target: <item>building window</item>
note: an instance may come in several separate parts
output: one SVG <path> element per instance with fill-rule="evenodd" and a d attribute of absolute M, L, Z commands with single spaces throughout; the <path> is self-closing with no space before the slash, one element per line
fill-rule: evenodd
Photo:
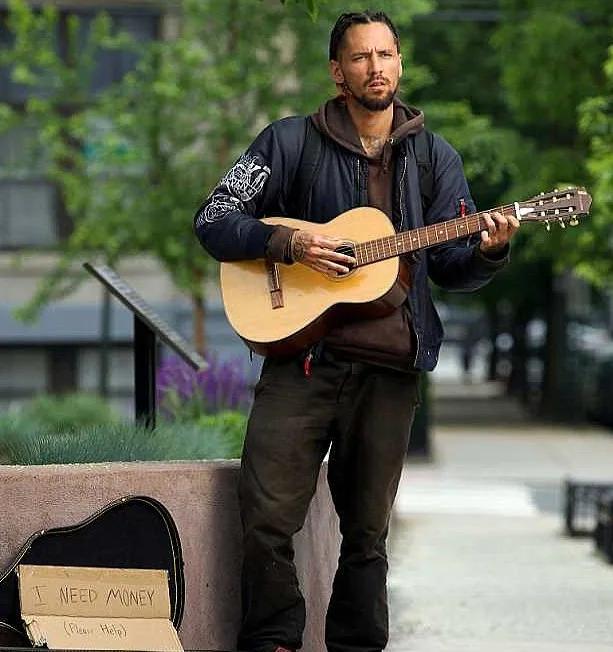
<path fill-rule="evenodd" d="M 122 348 L 114 347 L 109 351 L 109 370 L 108 387 L 111 395 L 118 395 L 131 396 L 134 388 L 133 353 L 131 347 Z M 77 384 L 82 391 L 96 392 L 99 386 L 100 358 L 101 354 L 99 348 L 81 348 L 78 355 L 77 374 Z"/>
<path fill-rule="evenodd" d="M 60 395 L 70 393 L 77 391 L 77 374 L 76 370 L 77 362 L 77 351 L 76 347 L 68 345 L 61 346 L 51 345 L 48 349 L 49 364 L 48 365 L 48 385 L 50 393 L 56 395 Z"/>
<path fill-rule="evenodd" d="M 30 348 L 28 347 L 0 348 L 0 410 L 22 405 L 41 394 L 61 395 L 74 392 L 99 393 L 100 350 L 92 345 L 86 346 L 49 344 L 44 346 Z M 133 415 L 134 387 L 133 354 L 131 345 L 113 344 L 110 349 L 108 388 L 109 393 L 108 400 L 113 407 L 125 416 Z"/>
<path fill-rule="evenodd" d="M 70 234 L 71 224 L 61 197 L 54 185 L 45 179 L 45 162 L 38 146 L 37 133 L 31 129 L 20 127 L 0 135 L 0 250 L 34 247 L 51 247 Z M 114 8 L 106 10 L 118 31 L 128 32 L 136 41 L 143 42 L 158 39 L 160 16 L 152 11 Z M 118 81 L 137 64 L 136 56 L 133 52 L 111 51 L 102 51 L 96 54 L 96 65 L 92 73 L 91 92 L 95 93 Z M 88 34 L 95 16 L 103 7 L 97 9 L 61 11 L 56 39 L 60 53 L 67 52 L 67 16 L 76 15 L 80 20 L 80 32 L 78 39 L 84 48 Z M 31 89 L 13 82 L 8 67 L 0 67 L 0 102 L 6 102 L 19 110 L 27 100 Z M 0 10 L 0 49 L 10 47 L 13 37 L 8 28 L 6 10 Z"/>
<path fill-rule="evenodd" d="M 103 90 L 112 84 L 121 80 L 124 75 L 134 69 L 137 63 L 137 57 L 134 52 L 103 50 L 97 54 L 95 67 L 92 74 L 91 92 L 95 92 Z M 140 43 L 158 39 L 159 25 L 159 16 L 149 13 L 131 13 L 124 11 L 112 10 L 107 12 L 111 16 L 114 25 L 118 32 L 129 34 L 134 40 Z M 80 18 L 81 29 L 79 39 L 82 48 L 86 44 L 90 28 L 95 18 L 96 12 L 92 11 L 79 11 L 73 13 Z"/>
<path fill-rule="evenodd" d="M 49 361 L 44 349 L 1 349 L 0 354 L 0 408 L 8 407 L 22 402 L 34 396 L 47 390 L 48 367 Z"/>
<path fill-rule="evenodd" d="M 29 247 L 47 247 L 54 244 L 57 240 L 55 213 L 55 188 L 51 183 L 43 181 L 0 181 L 0 249 L 11 249 Z"/>

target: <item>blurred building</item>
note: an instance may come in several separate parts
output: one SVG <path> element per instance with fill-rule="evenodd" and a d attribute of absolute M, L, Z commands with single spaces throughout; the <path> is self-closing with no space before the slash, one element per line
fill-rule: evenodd
<path fill-rule="evenodd" d="M 95 279 L 88 280 L 73 294 L 45 309 L 39 321 L 29 327 L 13 319 L 13 310 L 32 297 L 39 282 L 51 272 L 54 260 L 53 248 L 70 232 L 71 225 L 53 184 L 45 178 L 43 165 L 18 166 L 24 151 L 38 136 L 19 128 L 0 135 L 0 409 L 19 404 L 39 392 L 58 393 L 79 389 L 97 391 L 101 386 L 101 342 L 104 314 L 104 289 Z M 141 41 L 163 38 L 172 25 L 172 17 L 164 13 L 165 3 L 128 0 L 53 2 L 62 12 L 56 41 L 61 52 L 66 46 L 66 19 L 69 14 L 78 14 L 83 30 L 87 30 L 97 11 L 105 10 L 119 28 Z M 154 260 L 144 257 L 125 262 L 117 271 L 166 321 L 185 336 L 190 332 L 189 306 Z M 132 349 L 132 314 L 113 298 L 108 343 L 108 394 L 113 403 L 129 410 L 132 404 L 133 388 Z M 100 51 L 93 77 L 93 91 L 99 90 L 118 80 L 136 64 L 132 53 Z M 240 344 L 227 325 L 219 301 L 212 300 L 209 334 L 221 351 L 242 352 Z M 19 109 L 27 99 L 28 89 L 11 81 L 10 69 L 0 68 L 0 101 Z M 0 48 L 10 44 L 11 36 L 7 26 L 7 3 L 0 1 Z M 15 264 L 17 254 L 25 255 L 20 265 Z M 191 228 L 190 216 L 186 216 L 186 228 Z"/>

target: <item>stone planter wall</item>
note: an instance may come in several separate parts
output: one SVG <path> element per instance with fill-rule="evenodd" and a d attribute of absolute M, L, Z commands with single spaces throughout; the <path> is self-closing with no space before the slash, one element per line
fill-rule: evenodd
<path fill-rule="evenodd" d="M 180 534 L 185 565 L 186 599 L 184 618 L 179 632 L 183 647 L 188 650 L 234 650 L 240 611 L 240 526 L 236 493 L 238 461 L 203 461 L 199 462 L 153 462 L 28 466 L 0 466 L 0 500 L 2 519 L 0 530 L 0 570 L 10 565 L 19 549 L 30 535 L 44 528 L 68 526 L 80 522 L 105 505 L 123 496 L 139 494 L 154 497 L 164 504 L 173 516 Z M 339 548 L 338 525 L 325 479 L 323 469 L 304 529 L 296 537 L 296 561 L 308 611 L 307 629 L 305 633 L 304 652 L 321 652 L 325 647 L 323 640 L 323 622 Z"/>

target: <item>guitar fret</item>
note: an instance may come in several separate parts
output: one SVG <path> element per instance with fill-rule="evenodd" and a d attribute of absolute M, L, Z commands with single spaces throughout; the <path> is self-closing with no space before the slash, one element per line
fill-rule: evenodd
<path fill-rule="evenodd" d="M 440 233 L 443 234 L 443 239 L 446 240 L 449 238 L 447 231 L 447 224 L 445 223 L 443 223 L 443 229 L 441 229 Z"/>

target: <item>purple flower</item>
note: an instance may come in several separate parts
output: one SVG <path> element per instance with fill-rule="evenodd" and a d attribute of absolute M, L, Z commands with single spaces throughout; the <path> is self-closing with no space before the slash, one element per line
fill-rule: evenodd
<path fill-rule="evenodd" d="M 242 362 L 238 360 L 222 360 L 214 354 L 209 354 L 205 356 L 209 366 L 204 370 L 196 372 L 179 357 L 166 357 L 158 367 L 156 379 L 159 405 L 163 414 L 170 417 L 196 417 L 201 414 L 212 414 L 226 410 L 247 411 L 251 400 L 252 387 L 245 373 Z"/>

